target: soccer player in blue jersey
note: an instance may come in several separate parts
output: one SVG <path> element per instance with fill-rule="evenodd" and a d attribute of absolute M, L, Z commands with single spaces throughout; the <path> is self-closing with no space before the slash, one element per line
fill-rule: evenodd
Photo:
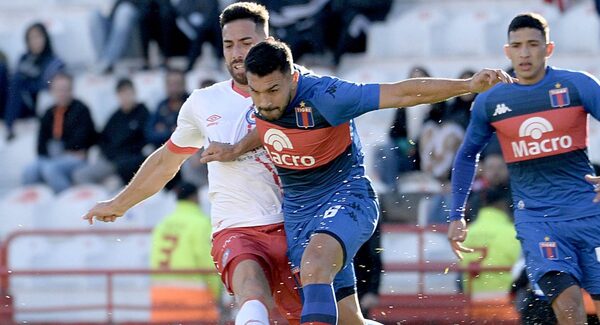
<path fill-rule="evenodd" d="M 600 116 L 600 86 L 598 80 L 583 72 L 564 70 L 548 66 L 547 61 L 554 49 L 554 44 L 549 41 L 549 30 L 546 20 L 538 14 L 529 13 L 516 16 L 508 26 L 508 43 L 505 47 L 505 55 L 511 60 L 518 82 L 513 84 L 500 84 L 477 97 L 472 110 L 471 119 L 463 143 L 456 156 L 452 181 L 453 196 L 448 237 L 454 251 L 459 257 L 469 249 L 462 245 L 467 233 L 464 215 L 465 204 L 475 172 L 478 155 L 495 131 L 499 139 L 504 157 L 509 166 L 517 236 L 521 243 L 526 260 L 528 274 L 531 281 L 537 283 L 551 302 L 560 324 L 584 324 L 586 319 L 580 287 L 586 289 L 593 298 L 597 311 L 600 311 L 600 207 L 594 201 L 596 194 L 593 186 L 585 180 L 593 171 L 587 155 L 587 119 L 589 113 L 597 120 Z M 588 181 L 598 182 L 598 178 L 588 177 Z"/>
<path fill-rule="evenodd" d="M 352 261 L 358 249 L 371 236 L 379 217 L 378 201 L 364 170 L 362 152 L 352 119 L 364 113 L 382 108 L 408 107 L 420 104 L 437 102 L 466 93 L 483 91 L 500 81 L 513 82 L 503 70 L 483 70 L 470 79 L 459 80 L 439 79 L 413 79 L 391 84 L 355 84 L 331 77 L 320 77 L 295 66 L 289 48 L 283 43 L 270 40 L 255 45 L 249 52 L 245 60 L 249 90 L 256 109 L 256 124 L 259 136 L 276 167 L 282 182 L 284 194 L 284 221 L 288 244 L 288 253 L 293 269 L 299 276 L 303 293 L 303 307 L 300 324 L 337 324 L 339 307 L 340 323 L 346 325 L 364 324 L 357 299 Z"/>

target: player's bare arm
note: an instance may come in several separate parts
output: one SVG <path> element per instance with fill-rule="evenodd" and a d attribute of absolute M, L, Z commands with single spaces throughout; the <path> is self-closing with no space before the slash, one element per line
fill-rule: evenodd
<path fill-rule="evenodd" d="M 593 201 L 595 203 L 596 203 L 600 202 L 600 176 L 585 175 L 585 180 L 594 185 L 594 190 L 596 193 L 596 195 Z"/>
<path fill-rule="evenodd" d="M 183 163 L 192 154 L 180 154 L 172 152 L 164 145 L 149 156 L 144 162 L 130 182 L 120 193 L 110 200 L 99 202 L 82 217 L 92 225 L 94 219 L 106 222 L 113 222 L 119 217 L 125 214 L 126 211 L 135 205 L 153 195 L 162 189 L 168 181 L 174 177 Z"/>
<path fill-rule="evenodd" d="M 234 160 L 241 155 L 258 147 L 262 146 L 258 133 L 255 128 L 237 143 L 232 145 L 230 144 L 218 142 L 211 142 L 209 146 L 204 151 L 201 156 L 201 163 L 207 163 L 213 161 L 225 162 Z"/>
<path fill-rule="evenodd" d="M 462 219 L 452 221 L 450 222 L 448 232 L 448 239 L 450 242 L 453 251 L 460 260 L 464 259 L 461 252 L 473 252 L 473 249 L 464 246 L 463 243 L 465 241 L 468 231 L 465 219 L 461 218 Z"/>
<path fill-rule="evenodd" d="M 417 78 L 405 80 L 392 84 L 382 84 L 380 89 L 380 99 L 379 108 L 386 108 L 409 107 L 421 104 L 441 102 L 447 99 L 469 93 L 479 93 L 487 90 L 499 82 L 510 83 L 517 81 L 504 71 L 499 69 L 483 69 L 468 79 Z"/>

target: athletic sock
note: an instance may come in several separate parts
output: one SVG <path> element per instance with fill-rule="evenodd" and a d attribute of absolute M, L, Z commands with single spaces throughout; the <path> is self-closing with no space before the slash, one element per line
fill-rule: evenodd
<path fill-rule="evenodd" d="M 235 321 L 235 325 L 269 325 L 269 318 L 268 311 L 266 307 L 261 301 L 257 300 L 247 300 L 241 307 L 236 317 Z"/>
<path fill-rule="evenodd" d="M 332 284 L 309 284 L 302 287 L 304 299 L 301 317 L 301 325 L 337 325 L 337 306 L 333 289 Z"/>

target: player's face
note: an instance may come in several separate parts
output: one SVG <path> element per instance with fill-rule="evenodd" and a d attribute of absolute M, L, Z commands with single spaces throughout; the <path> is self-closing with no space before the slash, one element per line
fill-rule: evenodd
<path fill-rule="evenodd" d="M 547 58 L 551 55 L 554 47 L 554 43 L 547 43 L 540 30 L 532 28 L 522 28 L 509 33 L 509 42 L 505 47 L 505 54 L 511 60 L 516 76 L 522 84 L 533 84 L 541 80 L 545 74 L 546 62 Z"/>
<path fill-rule="evenodd" d="M 249 90 L 254 104 L 260 114 L 268 120 L 277 120 L 282 116 L 292 97 L 296 86 L 295 75 L 288 73 L 283 73 L 278 70 L 263 77 L 250 73 L 247 74 Z"/>
<path fill-rule="evenodd" d="M 244 61 L 248 52 L 252 46 L 266 38 L 265 32 L 258 29 L 256 23 L 249 19 L 242 19 L 232 21 L 224 25 L 222 30 L 223 46 L 223 52 L 226 66 L 232 78 L 238 83 L 244 85 L 248 84 L 244 67 Z"/>

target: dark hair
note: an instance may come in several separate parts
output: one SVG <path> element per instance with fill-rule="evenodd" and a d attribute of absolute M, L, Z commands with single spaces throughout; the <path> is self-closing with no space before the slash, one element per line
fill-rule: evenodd
<path fill-rule="evenodd" d="M 54 82 L 54 80 L 61 78 L 67 79 L 72 85 L 73 83 L 73 76 L 70 74 L 64 71 L 59 71 L 52 77 L 51 82 Z"/>
<path fill-rule="evenodd" d="M 259 43 L 252 47 L 248 53 L 244 62 L 246 71 L 259 76 L 263 77 L 277 70 L 285 74 L 291 72 L 293 67 L 293 59 L 290 48 L 283 42 L 271 40 L 267 40 Z"/>
<path fill-rule="evenodd" d="M 116 91 L 119 92 L 126 88 L 134 89 L 134 85 L 130 78 L 122 78 L 118 80 L 116 87 Z"/>
<path fill-rule="evenodd" d="M 174 189 L 177 195 L 177 199 L 180 200 L 184 200 L 188 199 L 197 195 L 198 188 L 193 184 L 188 182 L 182 181 L 176 185 Z"/>
<path fill-rule="evenodd" d="M 44 57 L 52 54 L 53 52 L 51 41 L 49 34 L 46 27 L 40 22 L 36 22 L 27 27 L 25 34 L 25 41 L 27 49 L 28 54 L 30 50 L 29 47 L 28 36 L 30 32 L 34 29 L 38 29 L 41 32 L 45 39 L 45 46 L 40 55 L 40 57 Z"/>
<path fill-rule="evenodd" d="M 530 12 L 517 15 L 511 22 L 508 28 L 507 36 L 512 32 L 522 28 L 531 28 L 539 30 L 547 43 L 549 40 L 549 27 L 547 22 L 545 18 L 539 14 Z"/>
<path fill-rule="evenodd" d="M 263 29 L 268 26 L 269 14 L 265 6 L 256 3 L 250 2 L 237 2 L 239 3 L 234 3 L 226 7 L 221 14 L 219 18 L 221 29 L 228 23 L 237 20 L 243 19 L 247 19 L 251 20 L 256 24 L 257 28 Z"/>

